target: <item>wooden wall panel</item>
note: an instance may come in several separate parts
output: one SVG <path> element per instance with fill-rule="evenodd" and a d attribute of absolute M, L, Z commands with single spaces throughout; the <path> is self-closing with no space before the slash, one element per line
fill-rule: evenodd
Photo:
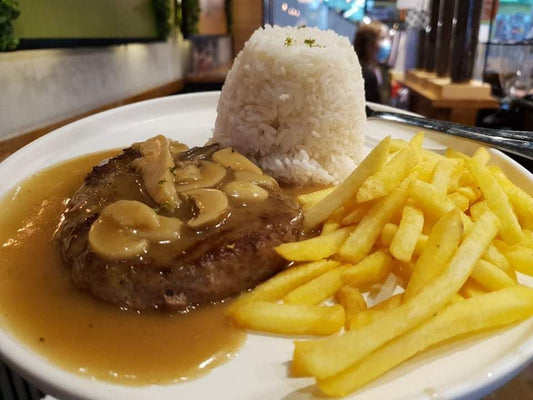
<path fill-rule="evenodd" d="M 244 44 L 256 29 L 262 26 L 263 0 L 232 0 L 232 30 L 234 55 L 237 55 L 239 51 L 243 48 Z"/>

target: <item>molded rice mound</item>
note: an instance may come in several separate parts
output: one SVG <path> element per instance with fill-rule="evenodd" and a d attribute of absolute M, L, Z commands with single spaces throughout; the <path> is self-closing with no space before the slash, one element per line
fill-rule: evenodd
<path fill-rule="evenodd" d="M 361 159 L 364 139 L 364 127 L 366 122 L 364 84 L 358 59 L 348 39 L 330 31 L 323 31 L 313 28 L 272 27 L 267 25 L 254 33 L 236 59 L 226 79 L 217 108 L 218 113 L 213 140 L 225 146 L 231 146 L 256 161 L 265 172 L 284 182 L 299 185 L 340 183 L 355 167 Z"/>

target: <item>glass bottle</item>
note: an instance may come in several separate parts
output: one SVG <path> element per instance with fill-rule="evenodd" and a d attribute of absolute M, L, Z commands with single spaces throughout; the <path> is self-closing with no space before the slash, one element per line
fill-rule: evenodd
<path fill-rule="evenodd" d="M 438 77 L 444 77 L 449 75 L 450 57 L 452 38 L 452 26 L 454 10 L 454 0 L 440 0 L 439 15 L 437 29 L 435 51 L 435 71 Z"/>
<path fill-rule="evenodd" d="M 463 83 L 471 81 L 478 40 L 482 6 L 483 0 L 456 0 L 454 10 L 454 17 L 452 30 L 453 46 L 450 71 L 451 79 L 453 83 Z"/>
<path fill-rule="evenodd" d="M 425 67 L 424 69 L 428 72 L 434 72 L 435 68 L 435 48 L 436 40 L 437 28 L 439 13 L 439 8 L 440 0 L 431 0 L 430 9 L 430 20 L 428 26 L 426 27 L 425 58 Z"/>

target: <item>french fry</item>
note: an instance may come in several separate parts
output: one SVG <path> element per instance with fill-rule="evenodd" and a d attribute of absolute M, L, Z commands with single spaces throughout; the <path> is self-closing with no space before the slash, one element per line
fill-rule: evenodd
<path fill-rule="evenodd" d="M 329 335 L 339 331 L 344 326 L 344 310 L 342 306 L 336 305 L 329 307 L 313 305 L 289 304 L 282 304 L 267 302 L 252 302 L 238 307 L 232 315 L 233 320 L 240 326 L 245 328 L 276 333 L 291 334 Z"/>
<path fill-rule="evenodd" d="M 407 193 L 424 212 L 425 215 L 428 215 L 436 220 L 455 208 L 456 207 L 452 200 L 449 199 L 446 194 L 436 190 L 434 186 L 428 183 L 417 180 L 410 181 L 410 184 Z"/>
<path fill-rule="evenodd" d="M 332 187 L 304 194 L 297 195 L 297 200 L 304 209 L 308 209 L 316 204 L 328 195 L 336 188 Z"/>
<path fill-rule="evenodd" d="M 529 230 L 525 229 L 524 231 L 523 229 L 524 236 L 522 242 L 519 244 L 527 247 L 533 247 L 533 232 Z"/>
<path fill-rule="evenodd" d="M 422 231 L 424 224 L 424 216 L 421 210 L 407 204 L 404 208 L 399 226 L 390 245 L 389 252 L 397 259 L 406 262 L 410 261 Z"/>
<path fill-rule="evenodd" d="M 434 173 L 434 170 L 436 163 L 434 160 L 423 160 L 415 166 L 409 175 L 416 179 L 426 182 L 430 182 Z"/>
<path fill-rule="evenodd" d="M 264 282 L 251 291 L 240 295 L 231 305 L 226 312 L 230 316 L 236 309 L 245 304 L 260 301 L 275 301 L 280 299 L 289 292 L 316 277 L 330 270 L 339 266 L 339 262 L 328 260 L 321 260 L 314 262 L 292 267 L 278 274 L 269 280 Z"/>
<path fill-rule="evenodd" d="M 442 155 L 432 151 L 424 149 L 422 149 L 422 160 L 426 161 L 430 160 L 431 161 L 435 164 L 440 161 L 447 158 Z"/>
<path fill-rule="evenodd" d="M 354 287 L 359 287 L 377 282 L 385 278 L 390 272 L 392 268 L 392 258 L 385 250 L 379 250 L 367 257 L 356 265 L 352 265 L 343 270 L 341 277 L 342 282 Z"/>
<path fill-rule="evenodd" d="M 410 300 L 394 309 L 371 324 L 358 329 L 352 330 L 338 336 L 316 341 L 314 345 L 304 353 L 298 350 L 298 342 L 295 343 L 295 350 L 294 357 L 301 357 L 301 361 L 305 367 L 312 375 L 321 380 L 334 376 L 343 370 L 360 361 L 366 356 L 390 340 L 410 330 L 444 307 L 451 300 L 467 279 L 478 260 L 487 246 L 497 234 L 499 225 L 496 217 L 491 213 L 485 213 L 481 219 L 476 222 L 459 247 L 446 270 L 422 289 L 419 293 Z"/>
<path fill-rule="evenodd" d="M 509 261 L 512 266 L 519 272 L 526 275 L 533 276 L 533 248 L 516 245 L 506 250 L 504 254 Z"/>
<path fill-rule="evenodd" d="M 514 269 L 507 257 L 503 255 L 495 245 L 494 243 L 490 243 L 482 257 L 485 260 L 497 266 L 505 272 L 512 279 L 516 282 L 517 280 L 516 274 Z"/>
<path fill-rule="evenodd" d="M 393 191 L 375 204 L 363 218 L 356 228 L 352 231 L 339 250 L 340 257 L 353 263 L 360 262 L 370 250 L 374 244 L 380 233 L 382 228 L 405 203 L 406 195 L 403 191 L 394 188 Z"/>
<path fill-rule="evenodd" d="M 373 204 L 373 202 L 366 202 L 368 203 L 361 204 L 356 207 L 356 208 L 343 218 L 342 223 L 343 226 L 352 225 L 359 223 L 365 215 L 366 215 Z"/>
<path fill-rule="evenodd" d="M 303 364 L 300 359 L 297 359 L 293 358 L 290 367 L 290 375 L 293 377 L 307 377 L 311 376 L 309 372 L 305 368 Z M 310 347 L 309 348 L 313 345 L 313 341 L 301 341 L 300 343 L 300 347 L 304 352 L 306 351 L 306 347 Z"/>
<path fill-rule="evenodd" d="M 478 160 L 481 164 L 486 165 L 490 160 L 491 156 L 487 149 L 483 147 L 479 147 L 474 153 L 471 158 L 463 153 L 455 150 L 449 147 L 446 152 L 446 156 L 452 158 L 457 158 L 465 160 L 472 158 Z"/>
<path fill-rule="evenodd" d="M 325 339 L 296 342 L 291 370 L 292 376 L 313 376 L 325 394 L 338 395 L 346 394 L 427 347 L 456 336 L 513 322 L 533 313 L 533 291 L 517 284 L 517 271 L 533 276 L 533 198 L 513 184 L 497 167 L 487 167 L 491 154 L 482 147 L 470 157 L 454 150 L 447 150 L 447 158 L 422 148 L 423 134 L 416 134 L 410 141 L 385 139 L 341 186 L 297 196 L 304 209 L 304 227 L 308 231 L 322 224 L 320 236 L 298 242 L 280 245 L 275 250 L 287 260 L 313 262 L 291 268 L 238 298 L 226 312 L 235 323 L 246 328 L 284 334 L 330 335 L 344 328 L 344 333 Z M 379 287 L 379 298 L 392 296 L 369 309 L 359 287 L 371 290 Z M 326 301 L 338 303 L 331 308 L 320 304 Z M 394 296 L 398 284 L 406 291 Z"/>
<path fill-rule="evenodd" d="M 309 231 L 327 219 L 338 208 L 355 195 L 365 180 L 382 167 L 385 162 L 389 151 L 391 137 L 386 137 L 369 154 L 347 178 L 329 194 L 304 213 L 303 229 Z"/>
<path fill-rule="evenodd" d="M 452 148 L 447 148 L 446 152 L 445 153 L 445 157 L 450 158 L 462 159 L 465 160 L 470 158 L 470 157 L 463 153 L 456 150 Z"/>
<path fill-rule="evenodd" d="M 517 283 L 512 279 L 503 271 L 495 265 L 483 259 L 478 261 L 475 267 L 472 272 L 471 277 L 473 279 L 480 284 L 491 291 L 499 290 L 505 287 L 511 286 Z"/>
<path fill-rule="evenodd" d="M 526 228 L 533 229 L 533 198 L 524 191 L 512 183 L 498 167 L 489 167 L 490 171 L 498 183 L 503 189 L 508 196 L 515 208 L 517 214 Z"/>
<path fill-rule="evenodd" d="M 294 261 L 311 261 L 323 259 L 337 253 L 354 228 L 352 227 L 346 227 L 327 234 L 319 236 L 309 239 L 297 242 L 284 243 L 276 247 L 275 249 L 277 253 L 287 260 Z"/>
<path fill-rule="evenodd" d="M 321 232 L 321 236 L 336 231 L 341 225 L 343 220 L 347 214 L 345 207 L 339 207 L 323 224 Z"/>
<path fill-rule="evenodd" d="M 383 227 L 380 236 L 380 240 L 382 244 L 386 247 L 389 247 L 398 229 L 398 226 L 392 223 L 386 223 Z"/>
<path fill-rule="evenodd" d="M 348 265 L 344 265 L 331 270 L 294 289 L 283 297 L 283 302 L 291 304 L 305 304 L 309 305 L 318 304 L 335 294 L 343 285 L 341 278 L 342 273 L 347 269 Z"/>
<path fill-rule="evenodd" d="M 461 186 L 459 183 L 465 169 L 465 163 L 463 159 L 459 158 L 450 158 L 448 159 L 454 163 L 454 168 L 449 180 L 448 189 L 448 193 L 454 192 L 454 191 L 458 190 Z"/>
<path fill-rule="evenodd" d="M 453 201 L 457 208 L 463 212 L 465 212 L 469 207 L 469 199 L 466 197 L 457 192 L 455 192 L 448 195 L 448 198 Z"/>
<path fill-rule="evenodd" d="M 486 288 L 474 280 L 472 279 L 468 279 L 458 293 L 465 298 L 470 298 L 478 296 L 484 294 L 488 292 Z"/>
<path fill-rule="evenodd" d="M 385 196 L 391 192 L 408 174 L 416 165 L 420 160 L 418 152 L 410 146 L 397 153 L 392 160 L 386 164 L 363 182 L 357 193 L 357 202 L 361 203 Z"/>
<path fill-rule="evenodd" d="M 350 320 L 349 329 L 354 329 L 359 328 L 363 326 L 368 325 L 382 316 L 387 312 L 397 307 L 401 304 L 402 300 L 402 294 L 400 293 L 392 296 L 388 299 L 355 315 L 355 317 Z"/>
<path fill-rule="evenodd" d="M 461 175 L 459 179 L 459 185 L 462 186 L 472 186 L 477 187 L 477 183 L 473 177 L 469 170 L 465 169 Z M 465 160 L 465 164 L 466 166 L 466 162 Z"/>
<path fill-rule="evenodd" d="M 344 396 L 380 376 L 389 370 L 418 353 L 431 346 L 462 335 L 502 326 L 528 318 L 533 312 L 533 289 L 517 285 L 448 305 L 433 318 L 429 319 L 417 328 L 395 339 L 368 356 L 363 360 L 329 379 L 317 381 L 320 388 L 328 396 Z"/>
<path fill-rule="evenodd" d="M 403 296 L 404 301 L 406 302 L 415 296 L 430 282 L 442 273 L 456 250 L 462 237 L 463 229 L 459 211 L 453 210 L 441 218 L 435 225 L 430 234 L 425 248 L 415 264 L 412 273 L 411 278 Z"/>
<path fill-rule="evenodd" d="M 477 187 L 466 186 L 464 187 L 460 187 L 456 189 L 457 193 L 458 193 L 467 198 L 468 198 L 470 204 L 472 204 L 477 201 L 478 201 L 481 196 L 481 192 L 477 189 Z"/>
<path fill-rule="evenodd" d="M 454 163 L 448 159 L 443 159 L 436 163 L 433 173 L 431 183 L 437 190 L 446 194 L 447 193 L 454 167 Z"/>
<path fill-rule="evenodd" d="M 490 209 L 485 201 L 481 201 L 474 204 L 470 207 L 469 211 L 474 221 L 478 220 L 481 216 L 484 213 L 490 210 Z"/>
<path fill-rule="evenodd" d="M 384 246 L 388 247 L 390 246 L 395 235 L 398 229 L 398 226 L 392 223 L 386 223 L 381 231 L 380 240 Z M 428 238 L 428 236 L 424 234 L 420 234 L 414 249 L 414 254 L 418 256 L 421 254 L 426 245 Z"/>
<path fill-rule="evenodd" d="M 500 234 L 505 241 L 510 244 L 518 243 L 522 238 L 522 231 L 517 218 L 512 209 L 507 196 L 488 169 L 478 160 L 473 158 L 466 161 L 466 166 L 476 181 L 489 207 L 498 217 L 501 223 Z"/>
<path fill-rule="evenodd" d="M 486 165 L 490 160 L 491 156 L 487 149 L 484 147 L 479 147 L 474 153 L 472 157 L 473 158 L 479 161 L 482 165 Z"/>
<path fill-rule="evenodd" d="M 391 153 L 395 153 L 404 149 L 408 147 L 409 145 L 410 144 L 406 141 L 402 139 L 391 139 L 390 149 L 389 152 Z"/>
<path fill-rule="evenodd" d="M 492 263 L 496 265 L 506 273 L 510 277 L 516 282 L 517 280 L 515 272 L 513 268 L 505 256 L 496 248 L 495 243 L 499 240 L 496 239 L 488 245 L 485 251 L 481 258 Z M 469 229 L 473 226 L 473 223 L 465 214 L 461 213 L 461 216 L 465 230 L 465 233 L 468 233 Z M 489 208 L 484 209 L 479 211 L 491 212 Z M 477 220 L 484 214 L 479 214 Z M 509 246 L 503 242 L 506 247 Z"/>
<path fill-rule="evenodd" d="M 357 314 L 365 310 L 366 310 L 367 306 L 366 302 L 358 289 L 354 288 L 350 286 L 346 285 L 341 288 L 335 295 L 335 300 L 341 305 L 342 305 L 345 311 L 345 329 L 349 329 L 351 322 Z"/>
<path fill-rule="evenodd" d="M 422 149 L 423 141 L 425 134 L 424 136 L 424 132 L 420 131 L 421 132 L 418 132 L 411 138 L 409 142 L 409 146 L 419 151 L 423 150 Z"/>

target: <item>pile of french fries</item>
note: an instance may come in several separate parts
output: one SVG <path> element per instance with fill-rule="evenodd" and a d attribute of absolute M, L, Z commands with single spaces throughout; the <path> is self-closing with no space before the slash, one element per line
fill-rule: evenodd
<path fill-rule="evenodd" d="M 523 320 L 533 315 L 533 289 L 517 283 L 517 272 L 533 276 L 533 198 L 510 181 L 497 166 L 489 166 L 490 153 L 483 147 L 471 156 L 449 149 L 444 156 L 422 148 L 423 136 L 420 132 L 409 141 L 384 139 L 343 183 L 336 187 L 298 196 L 304 211 L 304 230 L 317 233 L 307 240 L 279 245 L 275 250 L 287 260 L 294 262 L 293 266 L 238 298 L 228 309 L 228 316 L 238 325 L 252 330 L 299 335 L 331 335 L 325 338 L 296 341 L 292 365 L 292 376 L 314 376 L 321 391 L 329 396 L 345 396 L 428 347 L 450 339 Z M 390 294 L 389 298 L 376 304 L 367 303 L 369 290 L 385 282 L 392 274 L 400 284 Z"/>

